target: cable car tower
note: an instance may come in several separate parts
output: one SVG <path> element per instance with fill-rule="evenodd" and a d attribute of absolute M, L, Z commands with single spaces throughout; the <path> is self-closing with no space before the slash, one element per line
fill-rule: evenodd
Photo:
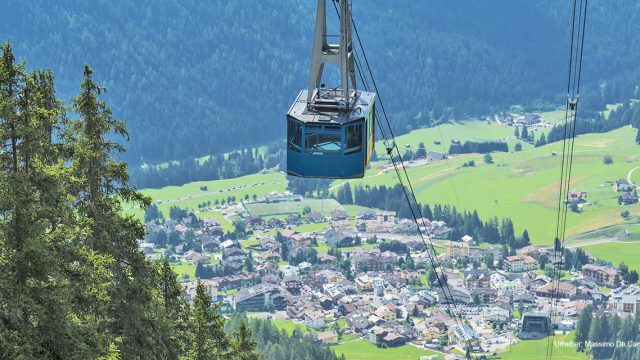
<path fill-rule="evenodd" d="M 340 4 L 339 12 L 340 24 L 339 44 L 328 44 L 326 9 L 326 0 L 318 0 L 316 23 L 308 88 L 300 92 L 287 114 L 287 174 L 295 176 L 321 178 L 362 178 L 374 148 L 375 102 L 377 94 L 370 92 L 358 91 L 356 85 L 354 50 L 352 39 L 352 27 L 349 0 L 339 0 Z M 336 87 L 326 87 L 322 82 L 324 66 L 328 63 L 336 63 L 340 69 L 340 85 Z"/>

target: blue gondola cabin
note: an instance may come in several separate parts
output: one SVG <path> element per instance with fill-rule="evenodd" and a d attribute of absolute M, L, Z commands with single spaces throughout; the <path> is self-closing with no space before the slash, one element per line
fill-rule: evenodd
<path fill-rule="evenodd" d="M 375 93 L 360 91 L 353 94 L 350 106 L 344 107 L 337 103 L 341 100 L 340 91 L 333 89 L 320 92 L 312 105 L 307 104 L 308 90 L 301 91 L 287 114 L 287 174 L 295 176 L 321 178 L 362 178 L 374 149 L 375 102 L 376 98 Z"/>

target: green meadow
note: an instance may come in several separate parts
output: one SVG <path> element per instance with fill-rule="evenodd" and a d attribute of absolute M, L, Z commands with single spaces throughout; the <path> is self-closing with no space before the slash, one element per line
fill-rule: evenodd
<path fill-rule="evenodd" d="M 171 186 L 158 189 L 142 189 L 142 193 L 152 198 L 164 215 L 168 218 L 170 206 L 177 206 L 191 210 L 198 211 L 198 204 L 210 201 L 213 208 L 216 200 L 220 201 L 225 200 L 230 196 L 235 196 L 238 203 L 247 194 L 251 200 L 254 194 L 259 197 L 263 197 L 273 191 L 280 192 L 286 190 L 286 179 L 283 173 L 276 172 L 265 174 L 254 174 L 236 178 L 211 181 L 192 182 L 181 186 Z M 231 223 L 225 217 L 222 209 L 199 212 L 198 215 L 202 218 L 214 218 L 220 221 L 225 230 L 232 230 Z M 145 215 L 143 209 L 125 206 L 125 212 L 129 213 L 141 218 Z M 206 185 L 207 190 L 200 190 Z"/>
<path fill-rule="evenodd" d="M 542 339 L 538 340 L 529 340 L 521 341 L 516 344 L 509 347 L 504 353 L 500 353 L 498 356 L 491 359 L 516 360 L 534 360 L 546 358 L 549 339 Z M 566 346 L 564 347 L 554 346 L 552 352 L 552 358 L 556 360 L 586 360 L 587 356 L 583 353 L 576 352 L 575 348 Z M 566 335 L 555 335 L 551 341 L 562 341 L 569 342 L 573 341 L 573 332 Z"/>
<path fill-rule="evenodd" d="M 482 154 L 469 154 L 453 157 L 448 160 L 407 169 L 419 202 L 449 204 L 468 211 L 478 210 L 481 217 L 511 217 L 518 232 L 527 228 L 534 244 L 550 244 L 555 236 L 562 148 L 562 141 L 537 148 L 533 148 L 519 152 L 492 153 L 494 164 L 484 164 Z M 583 207 L 580 213 L 569 212 L 567 218 L 567 237 L 607 226 L 626 223 L 637 223 L 640 212 L 640 204 L 622 206 L 617 204 L 617 195 L 611 186 L 614 180 L 627 177 L 629 172 L 640 165 L 640 147 L 634 143 L 634 130 L 628 126 L 608 133 L 583 135 L 576 138 L 570 189 L 586 191 L 589 205 Z M 394 171 L 381 171 L 378 167 L 369 171 L 364 179 L 351 180 L 351 185 L 382 185 L 391 186 L 399 182 Z M 612 165 L 604 165 L 603 155 L 611 155 L 614 161 Z M 630 220 L 623 219 L 619 214 L 626 209 L 633 215 Z M 462 167 L 463 162 L 475 160 L 476 167 Z M 438 129 L 421 129 L 421 133 L 431 132 L 431 136 L 437 135 Z M 335 191 L 345 181 L 336 181 L 333 186 Z M 475 126 L 492 126 L 478 121 Z M 639 171 L 632 173 L 633 179 L 638 179 Z"/>
<path fill-rule="evenodd" d="M 416 150 L 420 142 L 424 143 L 427 150 L 443 153 L 447 153 L 452 140 L 469 141 L 506 141 L 511 149 L 519 142 L 522 144 L 523 150 L 533 146 L 514 137 L 514 129 L 500 125 L 495 122 L 480 120 L 447 123 L 434 127 L 415 130 L 403 135 L 396 137 L 396 142 L 403 154 L 408 145 L 412 150 Z M 384 144 L 381 140 L 376 143 L 376 152 L 380 155 L 384 153 Z M 437 145 L 435 142 L 441 142 Z"/>
<path fill-rule="evenodd" d="M 406 345 L 399 347 L 383 349 L 374 345 L 365 339 L 362 339 L 348 342 L 331 347 L 339 357 L 342 353 L 347 360 L 386 360 L 390 359 L 397 360 L 417 360 L 422 356 L 437 355 L 433 359 L 443 359 L 442 354 L 432 351 L 418 348 L 410 345 Z"/>
<path fill-rule="evenodd" d="M 301 201 L 293 201 L 266 203 L 250 203 L 245 205 L 246 209 L 253 215 L 259 215 L 264 216 L 269 215 L 273 216 L 274 215 L 295 214 L 302 213 L 305 207 L 309 207 L 313 211 L 319 212 L 326 216 L 327 216 L 334 210 L 338 209 L 342 210 L 344 208 L 334 199 L 305 199 Z"/>

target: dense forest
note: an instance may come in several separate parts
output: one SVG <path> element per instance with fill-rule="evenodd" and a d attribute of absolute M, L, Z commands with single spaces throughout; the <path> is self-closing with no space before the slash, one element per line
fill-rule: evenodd
<path fill-rule="evenodd" d="M 640 360 L 640 351 L 636 348 L 640 338 L 638 330 L 640 323 L 640 317 L 631 315 L 623 317 L 617 315 L 609 316 L 605 316 L 596 312 L 593 307 L 589 306 L 581 312 L 577 323 L 574 341 L 577 343 L 577 351 L 582 352 L 590 353 L 593 359 L 634 360 Z M 590 342 L 594 346 L 588 346 Z"/>
<path fill-rule="evenodd" d="M 102 95 L 116 108 L 115 117 L 126 119 L 133 138 L 124 158 L 133 164 L 154 163 L 233 151 L 284 138 L 284 115 L 298 91 L 306 84 L 314 19 L 314 1 L 292 0 L 184 2 L 175 0 L 141 1 L 94 1 L 90 3 L 68 0 L 45 2 L 33 0 L 6 0 L 0 15 L 0 35 L 14 42 L 18 59 L 31 59 L 33 67 L 51 67 L 57 75 L 57 89 L 63 99 L 72 97 L 81 78 L 82 63 L 93 63 L 98 81 L 109 90 Z M 487 114 L 516 104 L 537 109 L 564 104 L 571 3 L 552 1 L 496 0 L 479 2 L 438 0 L 411 4 L 422 55 L 418 51 L 407 3 L 378 0 L 353 3 L 355 21 L 397 134 L 444 119 Z M 638 96 L 640 77 L 640 34 L 634 25 L 640 20 L 640 4 L 634 0 L 611 1 L 590 1 L 589 24 L 586 40 L 581 109 L 601 109 L 603 105 Z"/>
<path fill-rule="evenodd" d="M 112 112 L 103 100 L 103 90 L 94 79 L 92 70 L 85 65 L 79 93 L 67 104 L 57 99 L 52 72 L 43 70 L 28 71 L 14 57 L 9 43 L 2 46 L 0 57 L 0 143 L 4 144 L 0 156 L 0 320 L 0 359 L 208 359 L 243 360 L 280 359 L 280 354 L 311 354 L 315 359 L 330 360 L 337 358 L 329 349 L 278 332 L 272 325 L 243 319 L 225 320 L 202 283 L 198 283 L 192 305 L 183 297 L 183 290 L 166 258 L 156 264 L 149 262 L 138 248 L 138 241 L 144 237 L 144 227 L 140 221 L 122 214 L 122 200 L 146 207 L 151 201 L 128 185 L 127 165 L 113 157 L 125 150 L 115 139 L 128 135 L 124 122 L 115 119 Z"/>
<path fill-rule="evenodd" d="M 630 102 L 626 100 L 623 104 L 610 112 L 609 116 L 605 119 L 602 114 L 590 119 L 584 119 L 578 113 L 578 122 L 574 123 L 571 119 L 564 125 L 557 125 L 552 128 L 546 138 L 546 142 L 538 142 L 535 146 L 540 146 L 552 142 L 560 141 L 568 137 L 575 129 L 575 136 L 590 133 L 602 133 L 614 130 L 623 126 L 630 125 L 637 129 L 640 129 L 640 103 L 636 101 Z M 640 144 L 640 131 L 635 136 L 636 142 Z"/>

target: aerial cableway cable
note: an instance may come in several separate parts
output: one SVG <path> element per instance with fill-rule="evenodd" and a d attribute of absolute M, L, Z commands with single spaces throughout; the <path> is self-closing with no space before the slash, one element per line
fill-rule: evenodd
<path fill-rule="evenodd" d="M 556 312 L 560 281 L 555 279 L 559 277 L 564 255 L 568 208 L 569 208 L 569 196 L 573 166 L 573 160 L 576 132 L 577 116 L 584 47 L 588 0 L 580 0 L 579 9 L 575 0 L 573 4 L 568 76 L 567 83 L 567 97 L 565 109 L 565 115 L 563 137 L 563 147 L 558 199 L 558 208 L 556 224 L 556 236 L 554 240 L 552 283 L 550 313 L 551 320 Z M 553 357 L 553 345 L 552 336 L 548 336 L 547 345 L 547 360 Z"/>
<path fill-rule="evenodd" d="M 423 53 L 421 43 L 418 36 L 417 28 L 410 0 L 407 0 L 407 5 L 417 49 L 419 63 L 423 71 L 427 86 L 428 95 L 431 103 L 431 113 L 435 119 L 436 105 L 434 98 L 431 79 L 427 72 L 427 67 L 423 57 Z M 460 203 L 449 158 L 445 157 L 446 162 L 449 175 L 449 179 L 451 184 L 456 206 L 460 207 Z M 442 131 L 440 127 L 440 121 L 437 121 L 436 125 L 439 135 L 443 155 L 448 151 L 446 151 L 443 139 Z"/>
<path fill-rule="evenodd" d="M 384 120 L 387 127 L 386 132 L 380 121 L 380 115 L 376 113 L 375 120 L 381 132 L 387 153 L 389 156 L 397 176 L 412 217 L 415 223 L 420 237 L 425 248 L 432 268 L 437 276 L 438 284 L 442 292 L 445 301 L 455 306 L 455 298 L 447 281 L 443 280 L 444 271 L 437 257 L 434 245 L 430 238 L 430 234 L 424 234 L 422 228 L 418 219 L 424 219 L 421 208 L 416 196 L 399 149 L 396 144 L 395 137 L 388 118 L 386 110 L 379 91 L 355 22 L 351 17 L 352 25 L 363 57 L 366 68 L 366 72 L 370 77 L 373 88 L 378 95 L 378 101 L 381 107 Z M 454 318 L 461 330 L 465 335 L 466 340 L 469 340 L 464 323 L 461 321 L 460 316 L 454 313 Z M 358 70 L 360 77 L 364 79 L 360 61 L 356 61 L 356 66 Z M 394 158 L 394 149 L 397 154 L 399 162 Z M 441 275 L 437 274 L 437 268 L 441 268 Z M 333 1 L 334 7 L 338 10 L 336 3 Z"/>

